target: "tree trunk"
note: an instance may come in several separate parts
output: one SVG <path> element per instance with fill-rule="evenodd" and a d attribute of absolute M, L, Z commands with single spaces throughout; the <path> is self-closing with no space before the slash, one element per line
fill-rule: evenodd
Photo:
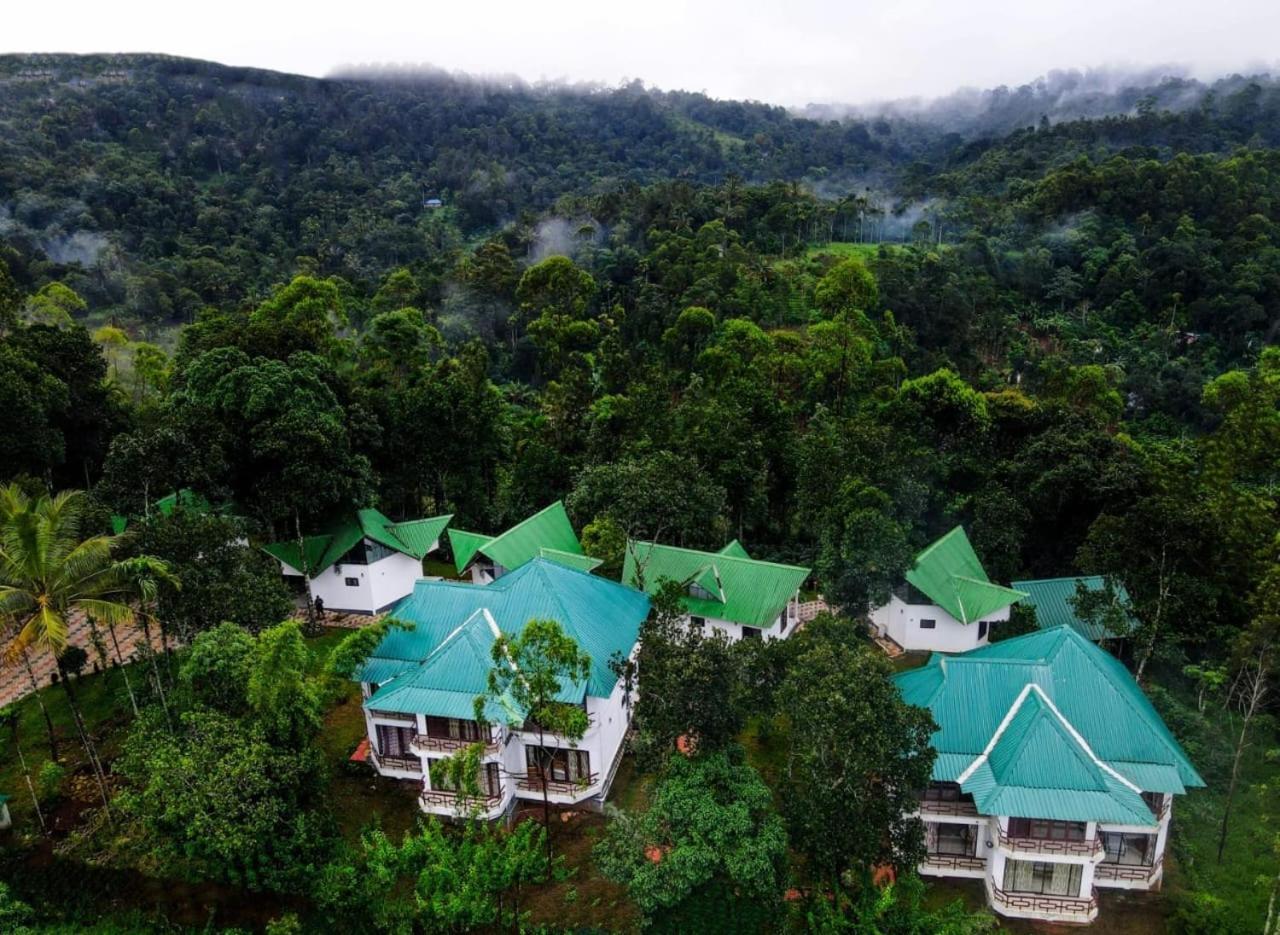
<path fill-rule="evenodd" d="M 31 666 L 27 649 L 23 647 L 22 654 L 23 662 L 32 687 L 32 693 L 36 699 L 42 713 L 48 734 L 51 759 L 57 763 L 59 759 L 56 736 L 50 715 L 44 701 L 37 681 Z"/>
<path fill-rule="evenodd" d="M 546 752 L 544 727 L 539 723 L 539 761 L 542 772 L 541 779 L 544 809 L 544 828 L 546 832 L 547 859 L 549 866 L 553 858 L 552 833 L 550 816 L 549 788 L 548 784 L 549 780 L 548 758 Z"/>
<path fill-rule="evenodd" d="M 48 830 L 40 806 L 19 740 L 18 731 L 18 722 L 15 712 L 15 718 L 13 724 L 13 742 L 24 778 L 29 791 L 42 833 L 47 834 Z"/>
<path fill-rule="evenodd" d="M 106 784 L 105 775 L 92 740 L 88 732 L 71 686 L 72 676 L 64 671 L 60 680 L 79 736 L 94 773 L 103 801 L 104 807 L 109 820 L 113 818 Z"/>
<path fill-rule="evenodd" d="M 117 664 L 122 674 L 135 718 L 140 714 L 136 699 L 127 670 L 127 666 L 123 659 L 115 629 L 114 624 L 108 623 L 108 633 L 111 636 L 116 655 Z"/>
<path fill-rule="evenodd" d="M 1155 615 L 1140 659 L 1135 674 L 1135 680 L 1141 686 L 1146 667 L 1154 652 L 1163 615 L 1164 606 L 1168 596 L 1169 589 L 1165 572 L 1167 560 L 1167 545 L 1162 545 L 1161 552 L 1157 602 Z"/>
<path fill-rule="evenodd" d="M 145 651 L 150 661 L 156 690 L 167 722 L 171 731 L 173 730 L 173 724 L 160 672 L 158 666 L 150 635 L 150 630 L 146 615 L 142 614 L 137 618 L 142 622 L 145 644 Z"/>

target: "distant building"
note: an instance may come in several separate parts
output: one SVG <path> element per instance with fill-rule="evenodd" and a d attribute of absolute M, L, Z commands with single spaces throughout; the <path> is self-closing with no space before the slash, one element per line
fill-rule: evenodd
<path fill-rule="evenodd" d="M 150 509 L 164 516 L 170 516 L 178 507 L 202 514 L 210 513 L 214 510 L 206 498 L 188 488 L 182 488 L 150 503 Z M 114 513 L 110 518 L 113 533 L 117 535 L 122 534 L 128 527 L 131 517 Z"/>
<path fill-rule="evenodd" d="M 1022 592 L 990 582 L 962 527 L 957 526 L 918 554 L 906 576 L 906 583 L 894 591 L 888 603 L 870 611 L 870 620 L 878 635 L 892 640 L 904 649 L 950 652 L 964 652 L 988 643 L 991 624 L 1008 621 L 1010 606 L 1025 596 Z"/>
<path fill-rule="evenodd" d="M 460 576 L 469 572 L 474 584 L 487 584 L 537 558 L 545 558 L 565 566 L 589 572 L 600 565 L 601 560 L 585 555 L 562 502 L 557 501 L 501 533 L 494 536 L 452 529 L 448 532 L 456 569 Z"/>
<path fill-rule="evenodd" d="M 656 594 L 664 579 L 680 583 L 685 589 L 683 603 L 689 625 L 708 633 L 720 632 L 735 640 L 746 638 L 778 639 L 791 636 L 799 621 L 799 589 L 812 570 L 806 568 L 751 559 L 744 547 L 735 539 L 718 552 L 706 552 L 647 542 L 628 542 L 622 578 L 623 583 Z"/>
<path fill-rule="evenodd" d="M 1128 628 L 1125 633 L 1108 633 L 1103 624 L 1081 620 L 1073 605 L 1078 583 L 1093 593 L 1105 590 L 1105 580 L 1102 575 L 1014 581 L 1011 586 L 1025 593 L 1022 603 L 1034 607 L 1037 624 L 1041 630 L 1064 625 L 1069 625 L 1088 639 L 1095 641 L 1123 636 L 1132 631 L 1137 622 L 1129 612 L 1131 601 L 1123 585 L 1116 582 L 1114 589 L 1115 599 L 1124 611 L 1128 621 Z"/>
<path fill-rule="evenodd" d="M 553 805 L 598 808 L 607 796 L 622 755 L 634 697 L 609 663 L 613 656 L 632 657 L 650 599 L 638 591 L 542 557 L 535 557 L 501 578 L 481 586 L 442 580 L 423 580 L 392 612 L 411 629 L 391 631 L 355 676 L 361 683 L 372 764 L 381 775 L 420 783 L 419 803 L 424 812 L 459 817 L 478 805 L 482 818 L 500 818 L 520 799 L 542 801 L 544 790 Z M 578 742 L 537 730 L 513 704 L 488 703 L 483 724 L 475 719 L 475 699 L 486 695 L 494 641 L 500 633 L 514 638 L 532 619 L 553 619 L 591 657 L 590 674 L 583 682 L 565 686 L 560 701 L 582 706 L 590 723 L 584 736 Z M 461 797 L 436 763 L 475 742 L 484 744 L 478 779 L 482 798 L 478 803 Z"/>
<path fill-rule="evenodd" d="M 423 203 L 423 207 L 429 209 L 438 209 L 443 207 L 443 202 L 440 198 L 434 197 L 424 198 Z"/>
<path fill-rule="evenodd" d="M 1183 750 L 1124 666 L 1068 625 L 992 644 L 958 656 L 933 655 L 925 666 L 893 676 L 905 702 L 929 709 L 938 727 L 930 741 L 937 753 L 930 786 L 922 793 L 919 814 L 924 823 L 927 855 L 919 870 L 925 875 L 982 880 L 989 905 L 1002 916 L 1086 924 L 1097 918 L 1099 888 L 1154 890 L 1160 888 L 1174 795 L 1205 785 Z"/>
<path fill-rule="evenodd" d="M 361 509 L 336 519 L 322 533 L 304 537 L 300 551 L 298 541 L 284 541 L 265 546 L 263 550 L 279 560 L 284 576 L 304 579 L 307 583 L 309 600 L 320 598 L 326 610 L 370 614 L 378 613 L 410 594 L 419 578 L 423 576 L 422 559 L 437 548 L 439 537 L 451 519 L 450 515 L 396 523 L 375 509 Z"/>

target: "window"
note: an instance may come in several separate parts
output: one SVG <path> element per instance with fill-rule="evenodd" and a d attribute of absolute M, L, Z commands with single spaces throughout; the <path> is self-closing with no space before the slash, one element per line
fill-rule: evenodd
<path fill-rule="evenodd" d="M 707 620 L 704 617 L 691 615 L 689 619 L 690 626 L 694 629 L 700 630 L 704 628 Z"/>
<path fill-rule="evenodd" d="M 1086 826 L 1084 822 L 1055 821 L 1039 819 L 1009 818 L 1009 838 L 1028 838 L 1040 840 L 1063 841 L 1085 841 Z"/>
<path fill-rule="evenodd" d="M 926 823 L 926 847 L 929 854 L 968 856 L 976 856 L 977 838 L 977 829 L 975 825 L 955 823 Z"/>
<path fill-rule="evenodd" d="M 1165 806 L 1165 794 L 1158 792 L 1148 792 L 1144 791 L 1140 795 L 1154 816 L 1161 817 Z"/>
<path fill-rule="evenodd" d="M 988 630 L 988 622 L 984 620 L 978 622 L 978 639 L 981 640 L 986 637 Z"/>
<path fill-rule="evenodd" d="M 1105 855 L 1102 863 L 1135 866 L 1150 867 L 1154 865 L 1157 837 L 1153 835 L 1115 832 L 1102 832 Z"/>
<path fill-rule="evenodd" d="M 690 596 L 703 600 L 717 600 L 717 598 L 704 588 L 695 583 L 690 583 L 688 590 Z"/>
<path fill-rule="evenodd" d="M 959 784 L 951 782 L 931 782 L 924 792 L 921 797 L 924 801 L 944 802 L 972 801 L 972 796 L 962 793 Z"/>
<path fill-rule="evenodd" d="M 920 629 L 934 629 L 936 626 L 936 619 L 921 619 L 919 623 Z"/>
<path fill-rule="evenodd" d="M 432 716 L 426 716 L 426 723 L 427 735 L 434 738 L 459 740 L 467 742 L 475 742 L 483 739 L 488 740 L 487 736 L 482 737 L 479 724 L 473 720 Z"/>
<path fill-rule="evenodd" d="M 556 748 L 542 748 L 535 746 L 526 746 L 526 762 L 529 772 L 537 776 L 546 768 L 550 780 L 565 782 L 586 781 L 591 775 L 588 751 L 583 750 Z"/>
<path fill-rule="evenodd" d="M 758 628 L 746 626 L 742 626 L 742 639 L 753 639 L 757 640 L 761 639 L 762 631 Z"/>
<path fill-rule="evenodd" d="M 1014 892 L 1071 897 L 1079 897 L 1082 877 L 1082 868 L 1080 864 L 1015 860 L 1006 860 L 1002 888 L 1007 892 Z"/>
<path fill-rule="evenodd" d="M 378 753 L 384 756 L 395 757 L 412 756 L 411 744 L 416 732 L 413 728 L 384 725 L 376 725 Z"/>
<path fill-rule="evenodd" d="M 355 577 L 345 577 L 344 582 L 347 587 L 360 587 L 360 582 L 359 578 Z"/>
<path fill-rule="evenodd" d="M 489 762 L 481 765 L 477 777 L 479 789 L 482 795 L 490 797 L 500 797 L 502 793 L 498 762 Z M 443 761 L 439 759 L 430 759 L 429 764 L 429 776 L 432 790 L 457 792 L 457 785 L 443 769 L 437 770 L 437 764 Z"/>

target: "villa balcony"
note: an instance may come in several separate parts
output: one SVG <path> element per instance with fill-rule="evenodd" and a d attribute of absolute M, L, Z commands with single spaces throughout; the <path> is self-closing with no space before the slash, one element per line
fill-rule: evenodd
<path fill-rule="evenodd" d="M 933 800 L 921 798 L 919 802 L 921 816 L 927 818 L 934 816 L 975 818 L 979 816 L 976 806 L 971 799 L 967 800 Z"/>
<path fill-rule="evenodd" d="M 986 858 L 969 855 L 935 854 L 928 854 L 920 868 L 921 872 L 943 875 L 962 873 L 984 872 L 986 868 Z"/>
<path fill-rule="evenodd" d="M 1162 857 L 1149 866 L 1135 864 L 1113 863 L 1104 862 L 1097 865 L 1094 872 L 1095 883 L 1112 884 L 1120 887 L 1141 888 L 1149 887 L 1162 875 Z"/>
<path fill-rule="evenodd" d="M 1049 921 L 1087 923 L 1095 920 L 1098 912 L 1098 896 L 1095 888 L 1088 899 L 1020 892 L 1007 892 L 995 886 L 988 880 L 986 887 L 990 903 L 998 913 L 1012 917 L 1042 919 Z"/>
<path fill-rule="evenodd" d="M 1009 852 L 1021 855 L 1084 857 L 1094 860 L 1100 860 L 1105 854 L 1102 839 L 1097 836 L 1083 840 L 1048 839 L 1029 837 L 1011 837 L 1000 826 L 998 822 L 992 821 L 991 826 L 1000 847 Z"/>
<path fill-rule="evenodd" d="M 382 755 L 370 747 L 369 756 L 377 770 L 392 770 L 413 772 L 420 775 L 422 771 L 422 762 L 417 756 L 400 756 Z"/>
<path fill-rule="evenodd" d="M 460 738 L 435 736 L 428 734 L 417 734 L 413 739 L 412 744 L 413 748 L 423 752 L 450 755 L 478 743 L 484 743 L 483 756 L 487 757 L 497 755 L 500 751 L 500 745 L 497 740 L 491 738 L 486 742 L 482 740 L 469 740 Z"/>
<path fill-rule="evenodd" d="M 551 801 L 563 804 L 568 804 L 579 801 L 595 793 L 600 776 L 597 772 L 576 780 L 545 779 L 537 770 L 515 775 L 517 790 L 521 792 L 534 793 L 541 798 L 545 787 L 547 796 Z"/>
<path fill-rule="evenodd" d="M 491 813 L 501 806 L 503 799 L 502 794 L 486 795 L 481 797 L 465 796 L 453 791 L 430 789 L 423 789 L 420 795 L 420 803 L 424 811 L 439 813 L 444 812 L 451 814 L 463 815 L 478 807 L 483 814 Z"/>

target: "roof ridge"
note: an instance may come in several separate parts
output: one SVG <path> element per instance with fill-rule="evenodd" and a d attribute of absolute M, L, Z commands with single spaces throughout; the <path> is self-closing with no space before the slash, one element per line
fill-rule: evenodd
<path fill-rule="evenodd" d="M 957 524 L 955 527 L 935 539 L 915 556 L 914 562 L 917 564 L 932 551 L 959 531 L 967 540 L 967 534 L 964 534 L 963 524 Z"/>
<path fill-rule="evenodd" d="M 793 565 L 748 557 L 744 558 L 723 553 L 666 544 L 648 540 L 631 540 L 637 545 L 643 545 L 654 548 L 705 556 L 710 564 L 722 559 L 738 563 L 744 563 L 752 565 L 763 565 L 781 569 L 810 572 L 813 570 L 806 566 Z"/>
<path fill-rule="evenodd" d="M 1068 575 L 1038 578 L 1020 579 L 1010 583 L 1015 584 L 1038 584 L 1062 581 L 1074 581 L 1109 577 L 1104 574 L 1081 574 L 1079 575 Z"/>

